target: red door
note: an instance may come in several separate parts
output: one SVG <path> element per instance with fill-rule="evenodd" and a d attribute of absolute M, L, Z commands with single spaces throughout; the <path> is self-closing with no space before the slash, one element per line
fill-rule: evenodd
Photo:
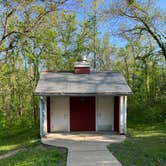
<path fill-rule="evenodd" d="M 70 131 L 95 131 L 95 97 L 70 97 Z"/>

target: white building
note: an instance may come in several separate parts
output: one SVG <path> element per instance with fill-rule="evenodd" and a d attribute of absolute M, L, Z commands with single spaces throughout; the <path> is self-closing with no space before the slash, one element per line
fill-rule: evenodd
<path fill-rule="evenodd" d="M 73 131 L 113 131 L 118 132 L 121 134 L 126 134 L 126 123 L 127 96 L 132 94 L 132 92 L 123 76 L 120 72 L 113 71 L 101 72 L 90 72 L 89 63 L 82 61 L 84 62 L 78 62 L 75 64 L 75 68 L 74 72 L 53 72 L 49 71 L 41 73 L 39 82 L 36 89 L 35 94 L 40 96 L 40 133 L 42 137 L 49 132 L 60 132 L 64 131 L 68 132 Z"/>

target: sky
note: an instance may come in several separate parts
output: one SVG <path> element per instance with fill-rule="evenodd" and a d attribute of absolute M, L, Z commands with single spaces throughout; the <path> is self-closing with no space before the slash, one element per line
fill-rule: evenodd
<path fill-rule="evenodd" d="M 159 0 L 158 6 L 162 9 L 166 10 L 166 0 Z"/>
<path fill-rule="evenodd" d="M 110 44 L 119 46 L 120 47 L 124 47 L 122 46 L 126 45 L 126 41 L 124 41 L 124 40 L 114 36 L 115 35 L 111 35 L 111 29 L 113 29 L 108 21 L 105 21 L 101 23 L 97 26 L 98 28 L 99 33 L 100 31 L 99 38 L 101 38 L 104 36 L 102 35 L 106 33 L 110 34 Z M 162 9 L 160 10 L 165 10 L 166 12 L 166 0 L 159 0 L 157 4 L 158 8 Z M 79 8 L 78 12 L 77 10 L 78 15 L 78 19 L 81 20 L 83 20 L 85 16 L 84 11 L 85 13 L 85 9 L 81 9 Z M 84 0 L 84 3 L 86 7 L 87 8 L 91 10 L 91 6 L 92 2 L 91 0 Z M 108 7 L 109 3 L 115 0 L 100 0 L 101 2 L 104 1 L 106 5 L 104 6 L 107 7 Z M 68 0 L 71 1 L 73 0 Z M 101 4 L 103 4 L 102 2 Z"/>
<path fill-rule="evenodd" d="M 99 23 L 100 21 L 101 23 L 97 25 L 99 26 L 97 26 L 98 30 L 100 33 L 98 36 L 100 37 L 98 38 L 102 38 L 105 33 L 111 34 L 110 35 L 110 44 L 112 45 L 116 45 L 120 47 L 122 46 L 122 47 L 126 44 L 126 40 L 125 42 L 124 40 L 114 36 L 114 34 L 113 36 L 111 30 L 116 28 L 116 26 L 117 25 L 112 25 L 115 26 L 115 28 L 113 27 L 111 27 L 110 23 L 107 21 L 103 21 L 102 23 L 101 20 L 100 19 Z M 84 13 L 88 11 L 92 10 L 92 0 L 83 0 L 84 2 L 84 8 L 80 7 L 78 9 L 75 7 L 77 9 L 78 19 L 79 20 L 84 20 L 85 16 L 85 14 Z M 166 11 L 166 0 L 158 0 L 157 6 L 161 9 L 165 11 Z M 106 6 L 106 9 L 109 5 L 111 1 L 116 1 L 114 0 L 97 0 L 101 2 L 101 7 L 105 8 Z M 70 4 L 71 3 L 77 1 L 75 0 L 68 0 Z M 0 11 L 3 10 L 0 6 Z M 71 6 L 71 10 L 73 8 L 72 4 Z M 105 4 L 105 6 L 102 5 Z M 120 0 L 123 1 L 125 0 Z M 146 1 L 148 0 L 143 0 Z"/>

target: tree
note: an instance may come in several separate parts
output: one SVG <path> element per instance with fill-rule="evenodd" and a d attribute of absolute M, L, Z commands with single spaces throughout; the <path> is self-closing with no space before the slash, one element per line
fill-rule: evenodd
<path fill-rule="evenodd" d="M 44 60 L 43 54 L 46 49 L 43 43 L 39 42 L 41 34 L 46 30 L 45 25 L 49 25 L 48 18 L 56 14 L 64 4 L 68 0 L 62 0 L 38 1 L 41 3 L 37 3 L 33 0 L 24 0 L 22 1 L 18 0 L 14 0 L 10 1 L 6 0 L 0 2 L 0 8 L 2 9 L 0 15 L 0 59 L 1 57 L 0 66 L 1 70 L 0 75 L 0 110 L 2 126 L 11 126 L 15 124 L 19 123 L 23 120 L 30 124 L 37 122 L 38 104 L 38 98 L 34 96 L 34 90 L 36 86 L 39 76 L 39 72 L 41 65 L 43 58 Z M 54 20 L 54 17 L 52 17 L 52 21 Z"/>
<path fill-rule="evenodd" d="M 32 33 L 31 35 L 32 32 L 37 30 L 42 24 L 45 17 L 46 16 L 53 12 L 58 11 L 59 7 L 64 4 L 67 0 L 59 0 L 43 2 L 42 0 L 39 2 L 41 3 L 37 5 L 34 0 L 25 0 L 19 1 L 21 0 L 15 0 L 11 1 L 5 0 L 7 1 L 1 1 L 0 7 L 3 9 L 0 15 L 1 20 L 0 25 L 0 52 L 5 52 L 10 50 L 16 47 L 18 40 L 23 37 L 29 38 L 33 38 Z M 44 3 L 43 7 L 42 3 Z"/>
<path fill-rule="evenodd" d="M 165 17 L 166 19 L 165 13 L 155 7 L 155 3 L 154 0 L 144 1 L 139 0 L 139 1 L 130 0 L 122 1 L 117 0 L 111 4 L 110 12 L 107 13 L 111 14 L 112 18 L 119 18 L 121 19 L 120 23 L 125 21 L 122 26 L 119 26 L 118 30 L 120 35 L 127 34 L 133 35 L 136 40 L 142 36 L 143 35 L 147 35 L 151 37 L 157 44 L 160 49 L 159 51 L 165 58 L 166 60 L 166 43 L 165 28 L 166 30 Z"/>
<path fill-rule="evenodd" d="M 39 104 L 38 99 L 40 99 L 33 94 L 38 81 L 40 71 L 44 68 L 47 70 L 69 70 L 73 69 L 73 65 L 79 55 L 89 51 L 89 46 L 91 23 L 88 19 L 81 21 L 77 20 L 75 12 L 71 11 L 67 13 L 61 8 L 65 1 L 40 1 L 40 3 L 35 3 L 35 1 L 18 1 L 12 0 L 14 1 L 3 1 L 1 4 L 4 9 L 0 16 L 2 21 L 0 25 L 2 30 L 0 33 L 1 34 L 0 51 L 0 69 L 1 67 L 0 76 L 0 127 L 5 126 L 3 127 L 11 126 L 22 123 L 32 125 L 38 121 L 38 110 Z"/>

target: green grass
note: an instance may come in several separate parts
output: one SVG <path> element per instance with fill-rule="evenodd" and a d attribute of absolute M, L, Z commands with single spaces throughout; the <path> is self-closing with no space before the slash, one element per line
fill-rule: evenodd
<path fill-rule="evenodd" d="M 2 155 L 12 150 L 20 148 L 24 148 L 16 154 L 5 159 L 0 160 L 0 166 L 53 166 L 51 165 L 58 166 L 65 166 L 66 164 L 67 153 L 67 149 L 63 148 L 58 148 L 44 145 L 40 144 L 39 129 L 35 127 L 28 128 L 30 127 L 16 127 L 18 128 L 6 129 L 0 130 L 0 155 Z"/>
<path fill-rule="evenodd" d="M 1 129 L 0 132 L 0 155 L 1 155 L 11 150 L 16 149 L 21 147 L 25 147 L 32 144 L 35 141 L 33 140 L 38 140 L 40 138 L 39 135 L 39 129 L 35 127 L 28 128 L 28 127 L 17 127 L 13 128 L 9 128 Z"/>
<path fill-rule="evenodd" d="M 24 150 L 19 152 L 15 155 L 5 159 L 0 160 L 0 165 L 5 166 L 54 166 L 65 166 L 66 164 L 67 149 L 63 148 L 57 148 L 43 145 L 38 142 L 39 143 L 35 143 L 30 146 L 29 146 Z"/>
<path fill-rule="evenodd" d="M 133 124 L 129 124 L 128 131 L 129 134 L 127 138 L 123 143 L 118 144 L 112 144 L 108 147 L 109 149 L 117 158 L 124 166 L 166 166 L 166 122 L 162 122 L 164 123 L 152 124 L 139 124 L 141 125 Z"/>

